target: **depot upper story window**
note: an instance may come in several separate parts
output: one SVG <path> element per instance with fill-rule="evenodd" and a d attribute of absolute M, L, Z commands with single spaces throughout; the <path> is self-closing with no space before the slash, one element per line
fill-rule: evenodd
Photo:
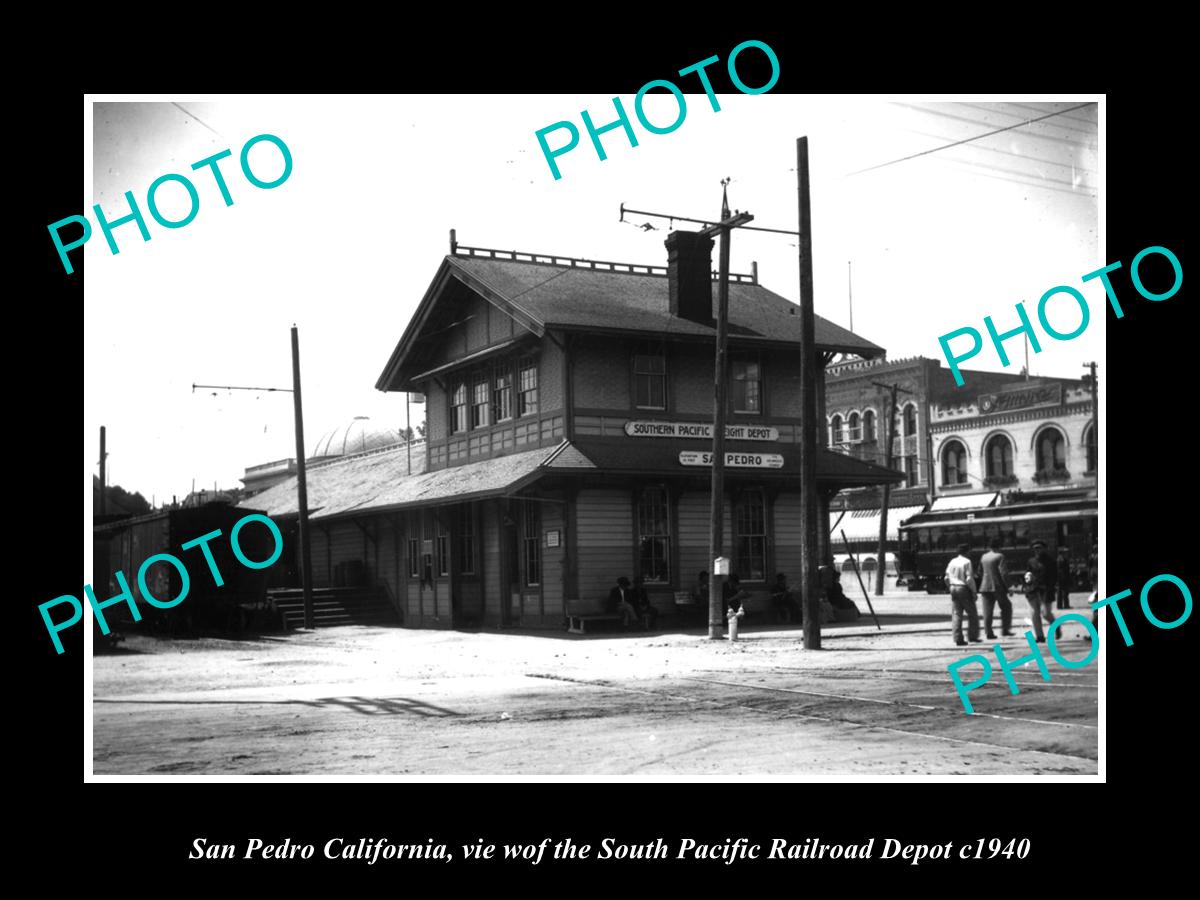
<path fill-rule="evenodd" d="M 640 409 L 665 410 L 667 405 L 666 396 L 666 357 L 664 344 L 651 342 L 642 342 L 637 347 L 633 359 L 635 406 Z"/>
<path fill-rule="evenodd" d="M 759 415 L 763 412 L 762 393 L 762 365 L 757 355 L 734 355 L 730 361 L 730 398 L 733 413 Z"/>
<path fill-rule="evenodd" d="M 532 355 L 502 359 L 482 368 L 458 372 L 451 376 L 449 388 L 450 413 L 449 417 L 450 433 L 455 434 L 482 428 L 512 420 L 514 416 L 514 398 L 517 417 L 536 414 L 538 410 L 538 362 Z"/>

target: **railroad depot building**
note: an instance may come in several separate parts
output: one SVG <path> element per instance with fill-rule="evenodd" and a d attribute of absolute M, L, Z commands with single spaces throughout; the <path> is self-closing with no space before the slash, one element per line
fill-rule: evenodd
<path fill-rule="evenodd" d="M 426 439 L 423 445 L 383 447 L 314 466 L 308 474 L 314 586 L 330 586 L 347 564 L 389 596 L 407 626 L 562 627 L 569 604 L 600 608 L 618 576 L 643 576 L 651 602 L 666 616 L 674 612 L 674 592 L 693 589 L 699 571 L 709 569 L 710 464 L 715 326 L 711 239 L 677 230 L 666 241 L 668 266 L 630 265 L 463 247 L 454 241 L 378 380 L 377 389 L 427 395 Z M 724 501 L 726 554 L 752 596 L 748 611 L 767 608 L 769 585 L 778 571 L 799 582 L 801 513 L 797 440 L 800 426 L 799 307 L 760 285 L 755 275 L 730 275 L 727 462 Z M 872 462 L 822 448 L 816 467 L 821 513 L 839 491 L 903 478 Z M 814 339 L 822 367 L 839 354 L 866 360 L 883 355 L 882 348 L 817 316 Z M 297 481 L 292 476 L 242 504 L 265 512 L 294 534 Z"/>
<path fill-rule="evenodd" d="M 905 484 L 890 493 L 888 529 L 889 550 L 897 549 L 899 523 L 920 513 L 980 509 L 1009 504 L 1059 503 L 1078 500 L 1096 509 L 1097 446 L 1090 384 L 1085 380 L 963 370 L 964 385 L 958 388 L 950 371 L 936 359 L 917 357 L 892 361 L 881 358 L 840 362 L 828 368 L 826 382 L 826 422 L 830 448 L 854 458 L 884 465 L 886 456 L 888 391 L 882 386 L 899 385 L 892 467 L 905 473 Z M 875 488 L 842 492 L 830 516 L 838 562 L 849 569 L 840 535 L 844 529 L 852 550 L 864 553 L 867 569 L 873 569 L 878 545 L 880 497 Z M 1050 545 L 1086 544 L 1081 531 L 1079 540 L 1068 540 L 1068 534 L 1050 536 Z"/>

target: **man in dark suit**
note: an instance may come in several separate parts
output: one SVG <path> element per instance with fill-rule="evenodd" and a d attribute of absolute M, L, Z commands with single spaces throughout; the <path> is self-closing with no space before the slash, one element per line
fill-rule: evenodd
<path fill-rule="evenodd" d="M 611 612 L 621 615 L 623 627 L 628 627 L 637 620 L 638 616 L 633 604 L 633 592 L 628 577 L 622 576 L 617 579 L 617 585 L 610 592 L 608 605 Z"/>
<path fill-rule="evenodd" d="M 1070 609 L 1069 594 L 1071 583 L 1071 566 L 1068 552 L 1065 547 L 1060 547 L 1057 552 L 1056 567 L 1056 591 L 1057 599 L 1056 608 L 1061 609 Z"/>
<path fill-rule="evenodd" d="M 802 623 L 802 611 L 793 593 L 786 582 L 786 577 L 784 573 L 777 573 L 776 581 L 772 588 L 770 597 L 772 607 L 775 612 L 778 621 Z"/>
<path fill-rule="evenodd" d="M 994 536 L 990 541 L 988 550 L 981 559 L 981 581 L 978 589 L 983 601 L 983 613 L 986 635 L 990 640 L 995 638 L 992 625 L 994 608 L 996 604 L 1000 605 L 1002 635 L 1011 636 L 1012 612 L 1012 605 L 1007 593 L 1006 575 L 1007 567 L 1004 556 L 1000 551 L 1000 539 Z"/>
<path fill-rule="evenodd" d="M 1037 540 L 1030 545 L 1033 553 L 1027 563 L 1027 571 L 1025 577 L 1026 593 L 1037 643 L 1044 643 L 1043 618 L 1047 627 L 1056 619 L 1052 609 L 1052 587 L 1054 583 L 1054 561 L 1046 551 L 1046 546 L 1043 541 Z"/>
<path fill-rule="evenodd" d="M 634 579 L 632 589 L 632 603 L 639 619 L 644 623 L 645 627 L 651 630 L 655 628 L 658 615 L 658 611 L 651 602 L 645 589 L 643 576 L 637 575 Z"/>

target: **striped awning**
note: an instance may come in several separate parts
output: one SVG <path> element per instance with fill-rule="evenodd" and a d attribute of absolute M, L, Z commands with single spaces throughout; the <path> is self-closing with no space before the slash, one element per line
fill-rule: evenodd
<path fill-rule="evenodd" d="M 835 548 L 840 546 L 843 531 L 846 539 L 852 543 L 871 540 L 878 540 L 880 524 L 880 509 L 863 509 L 849 511 L 838 521 L 841 511 L 830 511 L 829 526 L 832 530 L 831 539 Z M 891 541 L 899 540 L 899 524 L 924 510 L 924 505 L 918 505 L 889 508 L 887 538 Z"/>

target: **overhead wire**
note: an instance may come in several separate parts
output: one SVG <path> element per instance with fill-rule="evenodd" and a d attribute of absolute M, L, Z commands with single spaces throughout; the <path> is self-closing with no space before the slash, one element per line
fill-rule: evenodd
<path fill-rule="evenodd" d="M 1007 117 L 1024 122 L 1030 118 L 1025 113 L 1007 109 L 989 108 L 979 104 L 959 103 L 953 104 L 954 113 L 932 106 L 923 106 L 909 103 L 895 102 L 895 105 L 957 121 L 982 127 L 995 127 L 995 117 Z M 1076 143 L 1096 138 L 1097 122 L 1078 119 L 1065 115 L 1061 112 L 1048 112 L 1044 106 L 1028 108 L 1031 113 L 1052 115 L 1060 120 L 1051 124 L 1053 128 L 1067 133 L 1066 136 L 1051 133 L 1033 136 L 1071 143 Z M 974 118 L 963 113 L 976 110 L 984 114 L 983 118 Z M 1081 126 L 1064 124 L 1063 119 L 1073 122 L 1080 122 Z"/>
<path fill-rule="evenodd" d="M 1095 128 L 1097 124 L 1096 120 L 1067 115 L 1062 117 L 1070 121 L 1075 121 Z M 1014 102 L 1009 105 L 1027 110 L 1040 111 L 1038 107 L 1028 104 Z M 968 104 L 977 108 L 983 108 L 973 104 Z"/>
<path fill-rule="evenodd" d="M 184 113 L 194 119 L 206 128 L 218 136 L 223 137 L 217 130 L 213 128 L 193 113 L 182 106 L 178 102 L 171 101 L 171 104 Z"/>
<path fill-rule="evenodd" d="M 1088 103 L 1022 121 L 967 138 L 956 141 L 848 173 L 846 177 L 854 176 L 914 159 L 944 150 L 970 143 L 1000 133 L 1022 127 L 1057 116 L 1063 113 L 1082 108 L 1092 104 Z M 963 121 L 972 122 L 973 120 L 963 119 Z M 1057 140 L 1067 140 L 1058 138 L 1051 138 Z"/>
<path fill-rule="evenodd" d="M 1084 172 L 1094 177 L 1096 173 L 1092 170 L 1077 164 L 1073 161 L 1061 162 L 1028 155 L 1015 151 L 997 147 L 989 147 L 980 146 L 971 149 L 1014 157 L 1026 162 L 1071 169 L 1077 172 Z M 920 131 L 911 132 L 924 137 L 935 138 L 942 138 L 943 136 Z"/>

